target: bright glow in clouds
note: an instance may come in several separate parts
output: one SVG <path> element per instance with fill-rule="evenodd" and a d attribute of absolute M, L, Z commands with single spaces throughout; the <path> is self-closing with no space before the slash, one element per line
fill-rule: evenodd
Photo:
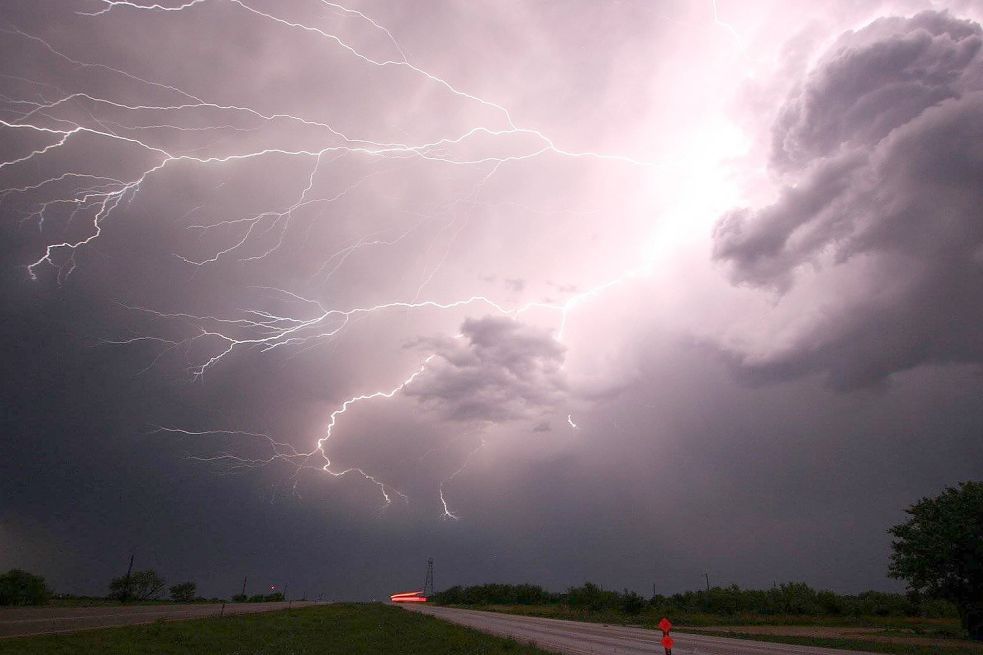
<path fill-rule="evenodd" d="M 218 0 L 162 3 L 92 0 L 72 6 L 53 4 L 51 26 L 12 13 L 3 24 L 5 48 L 29 49 L 37 64 L 5 65 L 0 120 L 0 198 L 6 219 L 21 222 L 25 284 L 87 288 L 124 308 L 125 327 L 102 341 L 147 352 L 143 375 L 181 376 L 208 386 L 260 368 L 259 360 L 302 369 L 293 383 L 318 410 L 302 426 L 257 428 L 244 419 L 157 429 L 175 438 L 229 441 L 228 449 L 193 457 L 238 468 L 284 464 L 295 483 L 353 476 L 376 487 L 385 506 L 421 488 L 442 518 L 459 519 L 446 497 L 449 484 L 464 485 L 470 463 L 493 454 L 493 436 L 508 432 L 552 445 L 554 431 L 588 433 L 591 412 L 637 381 L 629 371 L 639 333 L 654 325 L 747 351 L 733 325 L 768 320 L 769 294 L 733 289 L 711 258 L 714 227 L 734 207 L 764 204 L 799 183 L 769 163 L 770 132 L 785 98 L 823 61 L 820 55 L 838 35 L 871 20 L 854 9 L 714 2 L 563 7 L 501 4 L 431 6 Z M 382 433 L 440 471 L 419 476 L 408 458 L 386 462 L 387 445 L 358 447 L 361 438 Z M 776 340 L 762 339 L 771 352 L 744 354 L 744 364 L 775 360 Z M 910 16 L 918 2 L 879 8 Z M 80 55 L 82 35 L 103 45 Z M 752 228 L 733 220 L 736 243 Z M 808 314 L 797 336 L 816 327 Z M 788 334 L 787 324 L 758 334 Z M 791 336 L 778 347 L 798 347 Z"/>

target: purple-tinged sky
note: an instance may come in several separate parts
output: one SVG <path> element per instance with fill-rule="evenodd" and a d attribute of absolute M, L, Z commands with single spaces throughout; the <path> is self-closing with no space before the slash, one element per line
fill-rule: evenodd
<path fill-rule="evenodd" d="M 437 560 L 438 584 L 529 581 L 558 589 L 590 579 L 611 587 L 670 592 L 697 587 L 707 569 L 713 583 L 763 586 L 794 579 L 841 591 L 900 588 L 886 577 L 889 528 L 916 499 L 983 473 L 983 6 L 973 2 L 407 2 L 30 0 L 0 6 L 0 363 L 0 569 L 17 566 L 41 572 L 60 590 L 99 594 L 132 553 L 170 580 L 195 579 L 207 595 L 232 595 L 242 577 L 334 598 L 378 598 L 421 581 L 426 557 Z"/>

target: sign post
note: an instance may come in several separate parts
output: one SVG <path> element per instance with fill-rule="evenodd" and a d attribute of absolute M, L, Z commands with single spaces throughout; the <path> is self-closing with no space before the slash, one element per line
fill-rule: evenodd
<path fill-rule="evenodd" d="M 663 634 L 661 641 L 661 643 L 665 650 L 665 655 L 671 655 L 674 641 L 670 635 L 672 624 L 667 618 L 663 617 L 658 625 Z"/>

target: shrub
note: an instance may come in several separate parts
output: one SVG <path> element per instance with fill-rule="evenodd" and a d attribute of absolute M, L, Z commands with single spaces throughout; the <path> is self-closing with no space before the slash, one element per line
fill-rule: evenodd
<path fill-rule="evenodd" d="M 171 599 L 176 602 L 194 602 L 196 595 L 196 583 L 190 581 L 171 586 L 169 590 Z"/>
<path fill-rule="evenodd" d="M 44 578 L 19 569 L 12 569 L 0 576 L 0 605 L 37 605 L 46 604 L 50 598 L 51 592 L 45 583 Z"/>
<path fill-rule="evenodd" d="M 166 583 L 152 568 L 142 571 L 135 571 L 129 576 L 114 578 L 109 585 L 110 592 L 109 597 L 125 602 L 129 600 L 147 600 L 158 599 L 162 594 Z"/>

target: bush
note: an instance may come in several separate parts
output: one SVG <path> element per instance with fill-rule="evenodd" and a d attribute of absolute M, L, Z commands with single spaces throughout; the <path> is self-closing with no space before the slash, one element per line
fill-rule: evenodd
<path fill-rule="evenodd" d="M 141 571 L 135 571 L 128 578 L 125 576 L 113 579 L 109 586 L 110 592 L 109 597 L 125 602 L 129 600 L 148 600 L 157 599 L 162 595 L 166 582 L 152 569 Z"/>
<path fill-rule="evenodd" d="M 583 586 L 568 589 L 566 596 L 566 603 L 572 607 L 596 611 L 615 609 L 620 606 L 620 595 L 616 592 L 606 591 L 594 583 L 586 582 Z"/>
<path fill-rule="evenodd" d="M 176 602 L 194 602 L 196 598 L 196 583 L 189 581 L 172 586 L 169 589 L 171 599 Z"/>
<path fill-rule="evenodd" d="M 928 618 L 955 618 L 959 616 L 958 609 L 954 604 L 949 601 L 938 599 L 930 599 L 919 602 L 918 611 L 921 616 Z"/>
<path fill-rule="evenodd" d="M 44 578 L 19 569 L 11 569 L 7 573 L 0 575 L 0 605 L 39 605 L 46 604 L 50 598 L 51 592 L 45 583 Z"/>
<path fill-rule="evenodd" d="M 249 597 L 245 602 L 253 603 L 270 602 L 280 602 L 284 601 L 284 595 L 280 592 L 275 592 L 267 595 L 257 594 Z"/>
<path fill-rule="evenodd" d="M 645 608 L 645 600 L 638 594 L 636 592 L 625 589 L 621 598 L 621 610 L 628 615 L 638 615 Z"/>

